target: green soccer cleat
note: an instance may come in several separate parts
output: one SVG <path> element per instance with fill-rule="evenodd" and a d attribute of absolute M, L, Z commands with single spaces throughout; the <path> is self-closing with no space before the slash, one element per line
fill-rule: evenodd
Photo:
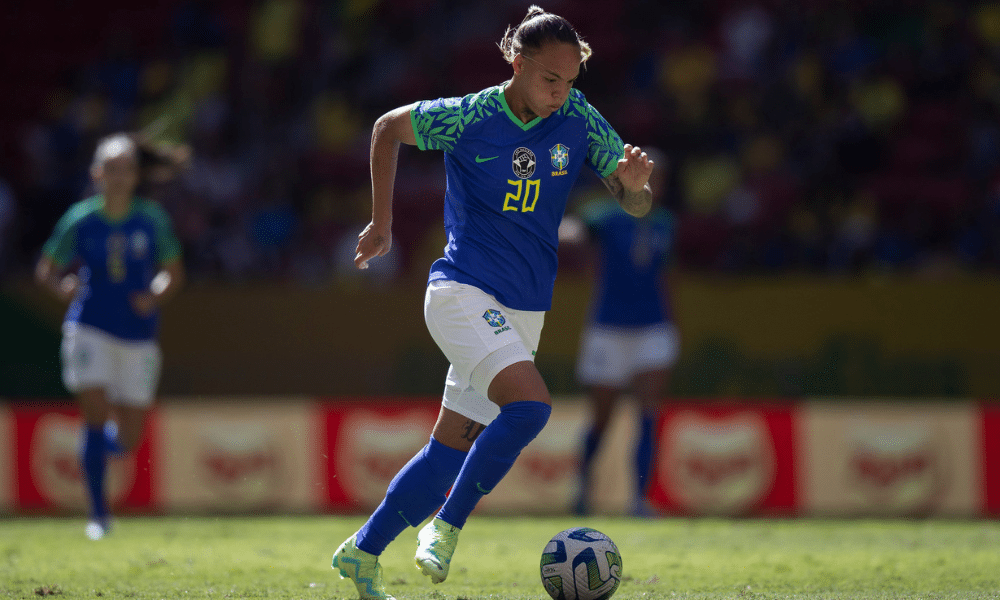
<path fill-rule="evenodd" d="M 455 550 L 461 529 L 453 526 L 436 517 L 432 521 L 422 528 L 418 534 L 418 547 L 415 557 L 416 566 L 436 584 L 444 581 L 448 575 L 451 560 Z"/>
<path fill-rule="evenodd" d="M 351 579 L 356 585 L 361 600 L 396 600 L 385 591 L 382 576 L 382 568 L 378 561 L 378 557 L 356 547 L 356 533 L 343 543 L 333 555 L 332 567 L 339 570 L 341 578 Z"/>

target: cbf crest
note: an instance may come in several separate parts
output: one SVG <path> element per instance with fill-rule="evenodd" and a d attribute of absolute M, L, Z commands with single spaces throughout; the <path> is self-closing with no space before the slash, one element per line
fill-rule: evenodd
<path fill-rule="evenodd" d="M 520 147 L 513 153 L 512 168 L 515 175 L 522 179 L 526 179 L 530 177 L 534 174 L 536 163 L 536 158 L 534 154 L 529 148 L 524 147 Z"/>
<path fill-rule="evenodd" d="M 491 327 L 502 327 L 506 321 L 504 316 L 498 311 L 494 309 L 487 309 L 482 316 Z"/>
<path fill-rule="evenodd" d="M 557 144 L 550 149 L 550 160 L 553 167 L 558 171 L 562 171 L 569 165 L 569 148 L 561 144 Z"/>

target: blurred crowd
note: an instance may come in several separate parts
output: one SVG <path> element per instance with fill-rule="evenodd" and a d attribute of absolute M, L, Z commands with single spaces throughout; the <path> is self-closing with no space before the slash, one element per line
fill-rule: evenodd
<path fill-rule="evenodd" d="M 577 86 L 629 143 L 661 148 L 669 157 L 671 177 L 665 201 L 679 216 L 676 263 L 684 269 L 738 274 L 804 272 L 830 273 L 901 272 L 935 276 L 964 271 L 996 273 L 1000 259 L 1000 3 L 935 0 L 641 0 L 624 2 L 542 0 L 540 6 L 569 18 L 595 50 Z M 287 280 L 313 285 L 352 280 L 355 238 L 370 216 L 368 146 L 372 123 L 386 110 L 417 100 L 470 93 L 505 80 L 510 72 L 496 45 L 508 25 L 520 23 L 530 2 L 505 0 L 483 3 L 460 0 L 260 0 L 251 4 L 222 0 L 184 0 L 158 12 L 156 24 L 137 30 L 105 18 L 94 48 L 47 92 L 45 106 L 16 134 L 23 161 L 0 188 L 0 273 L 11 276 L 32 263 L 56 219 L 88 190 L 88 167 L 97 138 L 114 130 L 141 130 L 161 141 L 191 146 L 192 162 L 180 178 L 148 190 L 168 209 L 183 245 L 190 277 L 220 281 Z M 372 263 L 376 280 L 421 279 L 443 245 L 441 220 L 444 177 L 440 152 L 401 151 L 392 256 Z M 580 196 L 599 192 L 593 179 L 579 185 Z"/>

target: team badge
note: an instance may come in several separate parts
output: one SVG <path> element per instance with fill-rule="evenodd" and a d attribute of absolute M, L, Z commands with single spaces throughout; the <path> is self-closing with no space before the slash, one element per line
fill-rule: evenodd
<path fill-rule="evenodd" d="M 525 147 L 519 147 L 513 154 L 512 166 L 514 174 L 522 179 L 526 179 L 530 177 L 534 174 L 536 163 L 536 158 L 533 152 L 529 149 Z"/>
<path fill-rule="evenodd" d="M 487 309 L 482 316 L 491 327 L 502 327 L 506 321 L 504 316 L 498 311 L 494 309 Z"/>
<path fill-rule="evenodd" d="M 561 144 L 557 144 L 550 149 L 550 158 L 552 166 L 559 171 L 565 169 L 569 162 L 569 149 L 565 146 Z"/>

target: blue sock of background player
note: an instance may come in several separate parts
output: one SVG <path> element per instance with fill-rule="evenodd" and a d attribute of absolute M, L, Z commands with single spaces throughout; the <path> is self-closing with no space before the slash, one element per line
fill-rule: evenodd
<path fill-rule="evenodd" d="M 534 439 L 543 428 L 551 414 L 551 405 L 536 401 L 520 401 L 510 403 L 502 407 L 499 414 L 483 431 L 475 441 L 455 482 L 452 490 L 437 516 L 446 523 L 461 529 L 479 500 L 496 486 L 510 470 L 523 448 Z"/>
<path fill-rule="evenodd" d="M 578 495 L 573 508 L 575 513 L 579 515 L 586 515 L 589 511 L 588 495 L 591 481 L 591 475 L 592 465 L 598 449 L 600 445 L 601 438 L 596 427 L 592 425 L 584 438 L 583 451 L 581 459 Z"/>
<path fill-rule="evenodd" d="M 634 461 L 636 489 L 635 503 L 633 509 L 634 514 L 645 515 L 648 511 L 645 504 L 645 495 L 650 479 L 652 467 L 654 450 L 653 435 L 653 415 L 643 410 L 639 422 L 639 432 Z"/>
<path fill-rule="evenodd" d="M 91 508 L 91 518 L 99 522 L 102 526 L 106 524 L 108 517 L 108 511 L 105 498 L 104 485 L 107 457 L 107 446 L 105 434 L 103 427 L 93 427 L 87 426 L 83 445 L 80 450 L 82 467 Z"/>
<path fill-rule="evenodd" d="M 380 555 L 391 541 L 409 526 L 417 526 L 443 504 L 448 489 L 454 484 L 468 453 L 446 446 L 431 437 L 428 444 L 410 460 L 389 484 L 385 498 L 357 534 L 356 544 L 359 549 L 374 555 Z"/>
<path fill-rule="evenodd" d="M 112 420 L 108 420 L 105 424 L 103 429 L 105 438 L 107 452 L 116 456 L 124 454 L 124 449 L 120 444 L 118 433 L 118 427 L 116 422 Z"/>

